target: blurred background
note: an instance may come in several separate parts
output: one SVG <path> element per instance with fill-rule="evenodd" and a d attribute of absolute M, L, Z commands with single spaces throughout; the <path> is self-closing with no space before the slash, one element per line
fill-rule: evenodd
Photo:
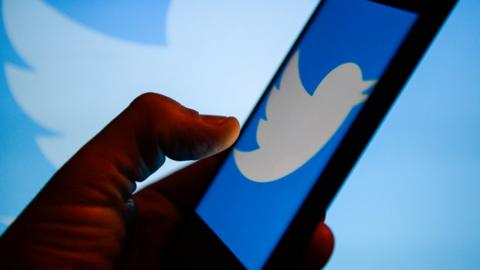
<path fill-rule="evenodd" d="M 0 39 L 0 59 L 2 66 L 0 77 L 0 234 L 4 231 L 59 167 L 81 146 L 142 92 L 153 91 L 170 96 L 203 113 L 234 115 L 244 121 L 316 5 L 319 1 L 223 1 L 109 0 L 66 1 L 62 0 L 2 0 L 1 4 Z M 478 269 L 480 265 L 480 142 L 480 73 L 476 63 L 480 60 L 480 2 L 475 0 L 460 0 L 453 12 L 423 59 L 361 158 L 327 214 L 327 223 L 333 228 L 336 238 L 336 250 L 326 269 Z M 153 181 L 187 164 L 168 161 L 162 169 L 148 180 Z"/>

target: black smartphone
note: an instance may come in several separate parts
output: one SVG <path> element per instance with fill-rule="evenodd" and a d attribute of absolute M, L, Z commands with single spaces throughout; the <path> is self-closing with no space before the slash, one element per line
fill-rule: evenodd
<path fill-rule="evenodd" d="M 178 267 L 212 268 L 233 269 L 288 268 L 293 266 L 354 164 L 436 33 L 457 1 L 450 0 L 323 0 L 319 4 L 275 75 L 244 126 L 238 140 L 220 168 L 211 185 L 198 205 L 194 215 L 179 233 L 176 255 L 170 255 Z"/>

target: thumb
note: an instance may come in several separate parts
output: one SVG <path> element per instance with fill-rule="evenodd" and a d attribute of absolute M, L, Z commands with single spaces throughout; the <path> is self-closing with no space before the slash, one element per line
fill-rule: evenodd
<path fill-rule="evenodd" d="M 133 101 L 126 110 L 119 115 L 77 153 L 57 174 L 56 178 L 64 178 L 62 185 L 69 181 L 76 186 L 83 184 L 95 186 L 98 193 L 103 190 L 117 192 L 124 200 L 129 198 L 134 189 L 134 181 L 142 181 L 162 165 L 166 156 L 175 160 L 181 160 L 198 159 L 213 155 L 231 146 L 237 138 L 239 131 L 238 121 L 232 117 L 201 115 L 196 111 L 186 108 L 170 98 L 155 93 L 148 93 L 140 96 Z"/>
<path fill-rule="evenodd" d="M 127 108 L 75 154 L 55 175 L 0 239 L 0 262 L 10 256 L 7 254 L 32 254 L 22 262 L 26 265 L 48 265 L 55 262 L 93 263 L 97 265 L 110 265 L 119 255 L 126 231 L 125 221 L 130 209 L 127 202 L 135 188 L 135 181 L 142 181 L 162 164 L 166 156 L 176 160 L 197 159 L 212 155 L 227 148 L 233 144 L 239 133 L 239 124 L 234 117 L 206 116 L 184 107 L 170 98 L 150 93 L 142 95 L 133 101 Z"/>

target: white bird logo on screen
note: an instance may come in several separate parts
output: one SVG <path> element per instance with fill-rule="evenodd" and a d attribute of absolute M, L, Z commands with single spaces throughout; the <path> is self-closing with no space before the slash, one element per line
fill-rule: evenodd
<path fill-rule="evenodd" d="M 44 156 L 56 167 L 61 166 L 73 153 L 127 106 L 138 95 L 146 91 L 158 91 L 204 113 L 221 114 L 233 114 L 243 119 L 249 111 L 236 100 L 245 97 L 244 103 L 253 103 L 258 94 L 259 85 L 264 84 L 277 60 L 288 47 L 288 39 L 282 31 L 270 31 L 268 39 L 260 39 L 256 36 L 269 31 L 272 25 L 286 25 L 288 32 L 294 33 L 303 23 L 299 18 L 295 20 L 274 15 L 263 15 L 262 9 L 268 6 L 251 1 L 221 1 L 210 6 L 201 1 L 171 1 L 166 21 L 166 46 L 158 46 L 124 40 L 103 34 L 66 16 L 42 0 L 3 0 L 2 5 L 2 16 L 9 41 L 17 53 L 28 67 L 8 62 L 4 64 L 5 77 L 10 91 L 18 106 L 36 123 L 52 133 L 36 135 L 35 139 Z M 251 68 L 251 60 L 244 55 L 267 55 L 266 60 L 255 61 L 255 69 Z M 246 23 L 239 10 L 252 10 L 256 10 Z M 278 10 L 284 9 L 287 4 L 278 4 Z M 276 47 L 268 42 L 281 43 Z M 313 2 L 302 6 L 313 6 Z M 219 99 L 223 102 L 211 102 Z"/>
<path fill-rule="evenodd" d="M 363 81 L 361 68 L 356 63 L 344 63 L 335 68 L 320 82 L 312 96 L 307 93 L 302 84 L 299 73 L 299 53 L 297 52 L 288 63 L 281 80 L 279 90 L 275 87 L 271 91 L 266 107 L 266 120 L 261 119 L 258 125 L 256 137 L 259 148 L 253 151 L 244 152 L 237 149 L 234 150 L 234 158 L 241 173 L 250 180 L 257 182 L 270 182 L 278 180 L 299 168 L 317 153 L 335 133 L 342 124 L 354 106 L 365 101 L 367 96 L 364 92 L 374 85 L 376 81 Z"/>

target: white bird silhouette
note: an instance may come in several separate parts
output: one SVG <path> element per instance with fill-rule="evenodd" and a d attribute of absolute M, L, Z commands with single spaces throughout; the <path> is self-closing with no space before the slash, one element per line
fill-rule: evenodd
<path fill-rule="evenodd" d="M 8 38 L 16 51 L 30 67 L 26 68 L 9 63 L 4 65 L 8 86 L 14 98 L 23 111 L 37 123 L 57 134 L 36 136 L 36 140 L 43 154 L 57 167 L 61 166 L 73 153 L 141 93 L 147 91 L 158 91 L 204 113 L 236 115 L 241 119 L 245 119 L 249 108 L 244 104 L 254 104 L 261 89 L 302 25 L 315 4 L 306 0 L 300 5 L 285 4 L 273 2 L 269 5 L 259 4 L 255 1 L 220 1 L 216 3 L 200 1 L 171 1 L 167 17 L 167 47 L 147 45 L 113 38 L 90 29 L 70 19 L 40 0 L 3 0 L 3 17 Z M 242 10 L 249 10 L 249 23 L 242 19 Z M 297 16 L 276 16 L 290 9 Z M 270 20 L 265 20 L 266 13 L 264 9 L 273 9 Z M 249 59 L 246 55 L 264 55 L 263 59 Z M 282 25 L 282 31 L 271 31 L 274 25 Z M 241 96 L 245 103 L 235 102 Z M 214 99 L 222 102 L 211 103 Z M 252 69 L 252 62 L 257 67 Z M 259 38 L 266 35 L 270 38 Z"/>
<path fill-rule="evenodd" d="M 237 166 L 244 176 L 255 182 L 269 182 L 277 180 L 291 173 L 301 166 L 311 158 L 323 147 L 339 128 L 354 106 L 365 101 L 367 97 L 363 92 L 374 85 L 376 81 L 364 81 L 360 67 L 354 63 L 348 63 L 342 64 L 335 68 L 319 83 L 311 97 L 304 88 L 300 78 L 298 61 L 299 53 L 297 52 L 291 59 L 283 73 L 279 90 L 274 86 L 270 93 L 266 108 L 266 120 L 260 120 L 257 131 L 257 142 L 260 148 L 253 151 L 245 152 L 235 149 L 234 156 Z"/>

